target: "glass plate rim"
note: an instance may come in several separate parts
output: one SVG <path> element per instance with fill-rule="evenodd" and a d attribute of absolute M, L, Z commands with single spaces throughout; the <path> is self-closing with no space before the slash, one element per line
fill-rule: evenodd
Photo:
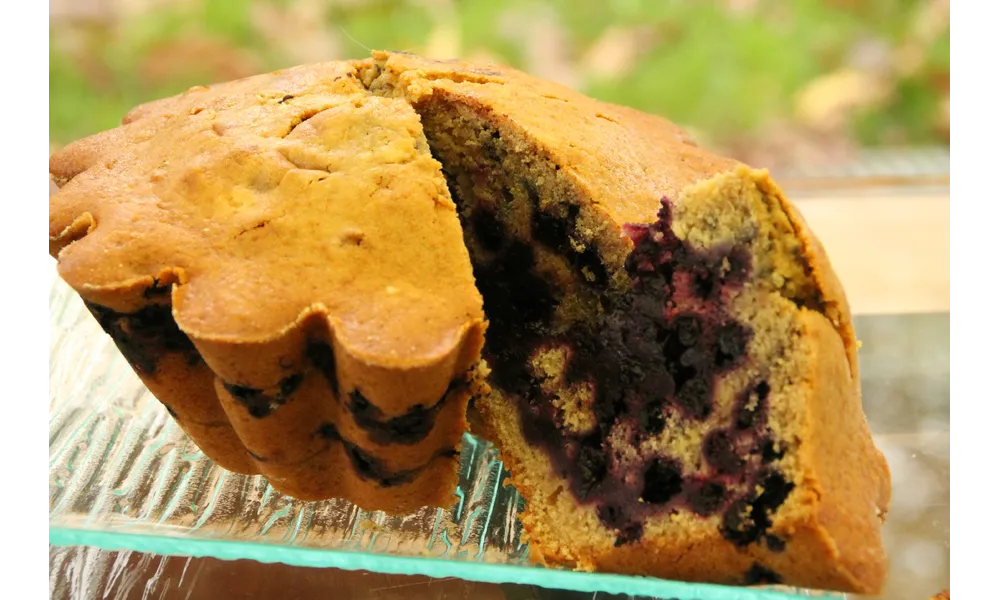
<path fill-rule="evenodd" d="M 772 589 L 746 588 L 613 574 L 581 572 L 540 567 L 456 561 L 430 557 L 412 557 L 343 550 L 297 547 L 267 543 L 205 538 L 179 538 L 141 533 L 91 530 L 49 525 L 49 543 L 54 546 L 89 546 L 111 551 L 126 550 L 171 556 L 208 557 L 224 560 L 253 560 L 265 563 L 279 563 L 300 567 L 360 570 L 399 575 L 420 575 L 436 578 L 455 578 L 483 583 L 533 585 L 546 588 L 589 593 L 602 593 L 658 598 L 686 598 L 704 600 L 789 600 L 802 597 L 802 592 L 828 598 L 847 598 L 843 593 L 803 590 L 795 595 Z"/>

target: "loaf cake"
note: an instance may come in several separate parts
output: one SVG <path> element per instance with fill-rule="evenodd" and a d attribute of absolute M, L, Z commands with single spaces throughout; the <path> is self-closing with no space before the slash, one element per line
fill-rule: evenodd
<path fill-rule="evenodd" d="M 184 94 L 135 109 L 120 128 L 74 144 L 52 158 L 49 171 L 65 186 L 50 200 L 50 241 L 61 275 L 78 291 L 150 388 L 207 454 L 229 469 L 263 473 L 279 490 L 304 498 L 343 497 L 362 505 L 400 512 L 425 504 L 447 505 L 455 480 L 455 448 L 470 416 L 479 434 L 495 442 L 526 505 L 521 518 L 535 561 L 553 566 L 729 584 L 775 583 L 866 593 L 879 591 L 887 568 L 879 531 L 890 497 L 889 473 L 861 410 L 856 341 L 847 300 L 821 245 L 766 172 L 714 155 L 664 119 L 600 102 L 509 68 L 376 51 L 372 59 L 301 67 Z"/>

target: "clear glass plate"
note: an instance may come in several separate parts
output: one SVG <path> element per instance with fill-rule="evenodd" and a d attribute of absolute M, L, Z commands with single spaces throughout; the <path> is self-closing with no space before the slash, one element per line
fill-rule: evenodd
<path fill-rule="evenodd" d="M 54 277 L 50 295 L 50 416 L 49 539 L 56 546 L 81 545 L 173 555 L 278 562 L 299 566 L 331 567 L 397 574 L 418 574 L 496 583 L 517 583 L 569 590 L 704 600 L 763 600 L 767 598 L 812 597 L 840 598 L 844 595 L 779 587 L 738 588 L 531 567 L 517 516 L 523 501 L 513 488 L 502 484 L 507 475 L 492 446 L 468 434 L 463 443 L 457 505 L 448 510 L 426 508 L 404 517 L 365 511 L 345 501 L 304 502 L 276 493 L 261 476 L 242 476 L 218 468 L 189 440 L 137 378 L 75 294 L 60 280 Z"/>

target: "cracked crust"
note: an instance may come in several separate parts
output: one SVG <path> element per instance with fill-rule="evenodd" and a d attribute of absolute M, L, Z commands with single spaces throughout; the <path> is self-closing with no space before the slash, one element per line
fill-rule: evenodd
<path fill-rule="evenodd" d="M 457 218 L 437 162 L 430 156 L 416 113 L 403 100 L 370 95 L 355 75 L 364 62 L 303 67 L 206 88 L 138 107 L 126 116 L 123 127 L 74 143 L 50 158 L 50 172 L 63 186 L 50 200 L 50 248 L 61 275 L 96 311 L 152 392 L 169 407 L 192 438 L 222 466 L 244 473 L 264 473 L 279 490 L 304 498 L 346 497 L 367 508 L 408 509 L 453 502 L 455 457 L 432 478 L 392 491 L 351 468 L 350 456 L 317 432 L 327 423 L 389 471 L 406 471 L 431 463 L 440 452 L 457 449 L 464 429 L 467 386 L 453 386 L 478 359 L 485 323 Z M 361 391 L 376 424 L 443 401 L 426 436 L 412 444 L 391 444 L 361 427 L 334 394 Z M 150 349 L 170 319 L 139 318 L 148 306 L 164 305 L 195 351 L 193 360 L 177 348 Z M 311 341 L 333 348 L 326 374 L 306 354 Z M 266 415 L 247 412 L 263 396 L 280 405 Z M 279 399 L 273 392 L 292 376 L 302 383 Z M 235 401 L 225 387 L 254 390 Z M 302 462 L 308 458 L 318 472 L 302 474 Z"/>

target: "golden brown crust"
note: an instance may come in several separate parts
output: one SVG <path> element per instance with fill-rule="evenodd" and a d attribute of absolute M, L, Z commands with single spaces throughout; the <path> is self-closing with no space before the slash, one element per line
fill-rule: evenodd
<path fill-rule="evenodd" d="M 333 442 L 318 433 L 324 425 L 380 461 L 379 472 L 407 471 L 434 462 L 439 453 L 456 449 L 465 428 L 466 386 L 455 387 L 443 408 L 431 414 L 435 427 L 417 443 L 374 442 L 345 408 L 354 391 L 363 395 L 370 428 L 418 408 L 433 408 L 478 359 L 485 323 L 456 214 L 437 163 L 428 152 L 416 113 L 402 100 L 369 95 L 355 76 L 363 62 L 302 67 L 188 92 L 134 109 L 120 128 L 71 144 L 50 158 L 50 173 L 64 186 L 50 198 L 50 249 L 63 279 L 99 310 L 130 316 L 168 298 L 173 320 L 193 343 L 201 360 L 189 367 L 172 363 L 162 351 L 139 373 L 156 396 L 173 409 L 198 445 L 228 468 L 269 475 L 279 488 L 316 497 L 344 496 L 369 507 L 411 508 L 413 495 L 365 488 L 342 448 L 326 453 L 331 463 L 316 466 L 309 482 L 278 474 L 287 465 L 315 458 Z M 430 483 L 422 498 L 438 505 L 452 502 L 453 477 L 421 478 Z M 328 373 L 321 373 L 306 350 L 317 342 L 332 349 Z M 225 386 L 242 391 L 234 401 Z M 334 402 L 331 387 L 339 388 L 340 403 Z M 142 327 L 138 316 L 125 329 Z"/>
<path fill-rule="evenodd" d="M 839 585 L 822 587 L 874 594 L 879 592 L 886 575 L 886 559 L 881 539 L 881 522 L 888 509 L 891 493 L 890 476 L 886 460 L 874 445 L 854 386 L 850 385 L 850 364 L 848 359 L 838 353 L 841 338 L 829 322 L 816 312 L 802 312 L 801 318 L 810 365 L 804 380 L 810 392 L 806 401 L 805 421 L 801 430 L 800 460 L 803 479 L 801 485 L 812 494 L 811 510 L 803 515 L 788 516 L 788 520 L 776 519 L 776 531 L 794 531 L 797 539 L 801 528 L 813 531 L 819 555 L 814 565 L 833 565 Z M 797 550 L 793 541 L 788 554 L 795 554 Z"/>
<path fill-rule="evenodd" d="M 563 167 L 563 174 L 574 178 L 590 192 L 590 196 L 616 223 L 644 223 L 654 219 L 662 196 L 676 198 L 686 186 L 739 165 L 736 161 L 715 155 L 696 146 L 680 128 L 666 120 L 631 109 L 596 101 L 553 82 L 542 81 L 510 68 L 478 65 L 462 61 L 434 61 L 406 54 L 377 53 L 373 54 L 385 72 L 396 76 L 398 89 L 414 103 L 431 94 L 445 94 L 454 101 L 467 103 L 503 119 L 538 142 L 535 149 Z"/>
<path fill-rule="evenodd" d="M 841 337 L 850 367 L 850 374 L 860 394 L 860 380 L 858 370 L 858 347 L 850 307 L 845 293 L 822 244 L 806 223 L 801 213 L 785 196 L 778 186 L 769 177 L 761 182 L 762 189 L 777 199 L 789 219 L 803 246 L 803 258 L 810 268 L 810 274 L 815 280 L 823 301 L 822 312 L 836 329 Z"/>
<path fill-rule="evenodd" d="M 216 377 L 203 362 L 192 363 L 182 353 L 169 353 L 160 358 L 156 372 L 151 374 L 140 373 L 140 378 L 153 395 L 165 403 L 181 427 L 202 451 L 223 468 L 243 474 L 257 474 L 258 470 L 233 429 L 215 394 L 213 382 Z"/>

